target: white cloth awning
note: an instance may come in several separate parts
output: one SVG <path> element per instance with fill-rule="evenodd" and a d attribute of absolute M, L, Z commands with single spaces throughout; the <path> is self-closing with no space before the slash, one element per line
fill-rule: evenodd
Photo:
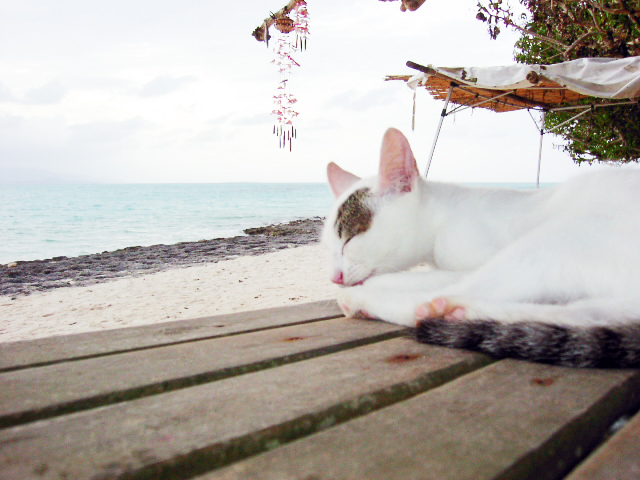
<path fill-rule="evenodd" d="M 462 84 L 490 90 L 508 90 L 535 87 L 540 78 L 549 80 L 583 95 L 612 99 L 631 99 L 640 97 L 640 56 L 619 59 L 603 58 L 586 58 L 550 65 L 529 65 L 519 64 L 508 66 L 448 68 L 428 66 L 433 70 Z M 412 77 L 408 82 L 411 86 L 422 84 L 429 73 L 421 73 Z"/>

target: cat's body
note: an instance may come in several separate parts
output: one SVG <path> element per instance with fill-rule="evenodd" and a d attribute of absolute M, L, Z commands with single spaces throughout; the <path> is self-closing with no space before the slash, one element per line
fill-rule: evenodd
<path fill-rule="evenodd" d="M 421 179 L 409 146 L 402 133 L 390 128 L 383 141 L 379 176 L 361 180 L 330 163 L 328 171 L 330 184 L 337 198 L 336 207 L 328 218 L 323 237 L 333 257 L 332 281 L 346 286 L 340 290 L 339 303 L 346 314 L 376 318 L 403 325 L 416 326 L 420 341 L 480 350 L 500 357 L 505 356 L 576 366 L 640 366 L 640 214 L 640 170 L 615 169 L 581 175 L 559 186 L 536 190 L 481 189 L 431 182 Z M 426 272 L 405 272 L 409 268 L 424 262 L 435 268 Z"/>

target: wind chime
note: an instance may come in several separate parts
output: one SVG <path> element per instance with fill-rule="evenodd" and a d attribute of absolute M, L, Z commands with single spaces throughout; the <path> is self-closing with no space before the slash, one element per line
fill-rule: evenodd
<path fill-rule="evenodd" d="M 292 56 L 299 50 L 306 50 L 307 37 L 309 33 L 307 4 L 305 0 L 298 0 L 289 12 L 276 16 L 273 24 L 280 33 L 275 40 L 274 50 L 275 58 L 272 62 L 278 67 L 279 77 L 276 95 L 274 95 L 274 108 L 272 112 L 276 117 L 273 133 L 278 136 L 280 148 L 286 148 L 288 143 L 289 150 L 291 151 L 293 139 L 298 136 L 294 125 L 294 119 L 298 116 L 298 112 L 294 109 L 297 100 L 290 90 L 290 78 L 293 67 L 301 66 Z M 265 32 L 266 41 L 268 41 L 268 32 Z"/>

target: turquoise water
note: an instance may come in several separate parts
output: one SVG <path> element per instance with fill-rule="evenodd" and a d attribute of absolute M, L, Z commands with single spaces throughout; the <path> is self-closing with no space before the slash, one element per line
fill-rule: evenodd
<path fill-rule="evenodd" d="M 331 207 L 332 197 L 326 184 L 150 184 L 138 185 L 124 184 L 110 185 L 97 184 L 93 185 L 0 185 L 0 263 L 51 258 L 57 256 L 76 256 L 113 250 L 126 247 L 173 243 L 242 235 L 245 228 L 316 216 L 325 216 Z"/>
<path fill-rule="evenodd" d="M 0 185 L 0 263 L 51 258 L 58 256 L 77 256 L 133 246 L 144 246 L 243 235 L 243 229 L 315 216 L 326 216 L 331 207 L 332 197 L 326 184 L 241 184 L 150 184 Z M 474 184 L 480 186 L 497 186 L 519 188 L 534 188 L 534 184 Z"/>

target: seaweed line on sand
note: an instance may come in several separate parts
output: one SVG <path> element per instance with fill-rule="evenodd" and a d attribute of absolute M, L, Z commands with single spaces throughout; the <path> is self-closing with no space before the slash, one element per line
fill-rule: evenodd
<path fill-rule="evenodd" d="M 301 246 L 318 242 L 323 220 L 320 216 L 307 219 L 297 220 L 286 223 L 246 229 L 246 236 L 240 236 L 178 243 L 170 245 L 136 246 L 112 251 L 74 257 L 55 257 L 51 259 L 28 261 L 19 261 L 0 266 L 0 296 L 28 295 L 33 292 L 40 292 L 62 287 L 90 285 L 128 276 L 136 276 L 163 271 L 168 269 L 208 263 L 214 263 L 246 255 L 259 255 L 283 249 Z"/>

